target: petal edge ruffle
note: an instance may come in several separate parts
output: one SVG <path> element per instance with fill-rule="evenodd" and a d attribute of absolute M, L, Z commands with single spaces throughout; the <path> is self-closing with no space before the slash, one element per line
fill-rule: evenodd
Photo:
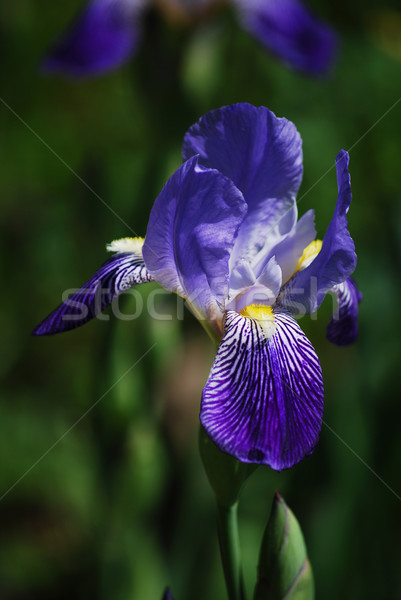
<path fill-rule="evenodd" d="M 199 153 L 199 163 L 209 168 L 216 169 L 233 181 L 237 188 L 241 191 L 248 206 L 248 213 L 239 231 L 231 261 L 232 268 L 242 258 L 249 260 L 263 247 L 265 242 L 277 228 L 277 235 L 288 232 L 286 227 L 292 225 L 293 220 L 288 213 L 296 212 L 295 197 L 301 183 L 303 170 L 302 161 L 302 140 L 294 124 L 286 119 L 277 117 L 264 106 L 256 107 L 247 103 L 239 103 L 208 112 L 189 128 L 184 138 L 183 149 L 184 160 Z"/>

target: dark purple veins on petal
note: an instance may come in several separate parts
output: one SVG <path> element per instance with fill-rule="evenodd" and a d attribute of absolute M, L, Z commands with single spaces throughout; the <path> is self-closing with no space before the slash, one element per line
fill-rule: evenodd
<path fill-rule="evenodd" d="M 148 282 L 152 280 L 141 258 L 130 253 L 117 253 L 106 261 L 103 265 L 85 284 L 58 307 L 34 329 L 33 334 L 38 336 L 51 335 L 74 329 L 94 318 L 109 306 L 115 297 L 135 285 Z"/>
<path fill-rule="evenodd" d="M 230 310 L 226 315 L 225 334 L 219 348 L 207 383 L 203 391 L 200 419 L 207 433 L 220 449 L 243 462 L 254 462 L 268 465 L 277 471 L 291 467 L 312 452 L 317 443 L 321 427 L 323 412 L 323 380 L 319 361 L 313 348 L 293 317 L 283 312 L 275 314 L 276 330 L 272 337 L 266 341 L 259 323 Z"/>
<path fill-rule="evenodd" d="M 351 344 L 356 341 L 358 333 L 358 306 L 362 299 L 362 294 L 358 289 L 355 282 L 352 278 L 348 278 L 346 281 L 334 287 L 332 291 L 337 296 L 338 308 L 336 313 L 329 322 L 326 332 L 327 337 L 330 342 L 339 346 L 343 346 Z"/>

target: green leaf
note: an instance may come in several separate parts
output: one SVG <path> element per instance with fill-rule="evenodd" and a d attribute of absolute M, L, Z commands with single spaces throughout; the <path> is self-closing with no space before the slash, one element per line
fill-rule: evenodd
<path fill-rule="evenodd" d="M 258 569 L 258 579 L 254 595 L 254 600 L 314 600 L 314 586 L 312 570 L 309 562 L 302 532 L 299 523 L 280 495 L 276 492 L 269 520 L 264 535 L 261 547 Z"/>

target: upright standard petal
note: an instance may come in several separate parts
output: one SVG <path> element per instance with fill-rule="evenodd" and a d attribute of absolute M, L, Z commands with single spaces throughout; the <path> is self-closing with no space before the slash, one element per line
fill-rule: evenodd
<path fill-rule="evenodd" d="M 337 298 L 338 308 L 336 312 L 328 324 L 326 332 L 327 337 L 330 342 L 339 346 L 343 346 L 351 344 L 355 342 L 358 334 L 358 306 L 362 299 L 362 294 L 358 289 L 355 282 L 352 278 L 349 278 L 342 283 L 335 286 L 332 291 Z"/>
<path fill-rule="evenodd" d="M 185 160 L 198 153 L 200 163 L 207 167 L 216 169 L 231 179 L 243 194 L 248 207 L 248 214 L 239 232 L 234 252 L 235 263 L 242 258 L 251 259 L 262 247 L 278 224 L 278 234 L 287 233 L 295 219 L 289 219 L 289 214 L 296 210 L 295 197 L 302 179 L 302 142 L 300 136 L 293 123 L 283 118 L 278 118 L 265 107 L 256 107 L 246 103 L 239 103 L 211 111 L 205 115 L 186 132 L 183 145 L 183 156 Z"/>
<path fill-rule="evenodd" d="M 43 62 L 43 68 L 45 72 L 59 72 L 75 77 L 95 75 L 111 70 L 119 66 L 135 51 L 139 37 L 138 22 L 139 13 L 138 0 L 92 0 L 75 26 L 57 42 Z"/>
<path fill-rule="evenodd" d="M 166 288 L 186 298 L 200 319 L 206 316 L 213 321 L 219 313 L 219 304 L 223 303 L 228 294 L 229 259 L 236 235 L 246 213 L 246 205 L 241 193 L 228 178 L 215 170 L 202 168 L 198 164 L 198 157 L 193 157 L 184 163 L 167 182 L 155 202 L 151 212 L 143 252 L 144 260 L 149 271 L 156 281 Z"/>
<path fill-rule="evenodd" d="M 33 334 L 38 336 L 51 335 L 74 329 L 84 324 L 95 317 L 109 306 L 115 297 L 135 285 L 153 281 L 145 266 L 142 257 L 131 253 L 119 252 L 106 261 L 103 265 L 78 291 L 74 293 L 56 309 L 34 329 Z"/>
<path fill-rule="evenodd" d="M 331 28 L 319 20 L 298 0 L 235 0 L 243 26 L 262 44 L 294 68 L 315 76 L 325 74 L 332 65 L 336 55 L 337 39 L 335 34 Z"/>
<path fill-rule="evenodd" d="M 318 309 L 325 296 L 334 286 L 343 282 L 352 274 L 355 269 L 357 260 L 354 243 L 348 231 L 346 217 L 351 201 L 351 190 L 350 177 L 348 169 L 349 157 L 347 151 L 341 150 L 336 159 L 338 190 L 338 198 L 333 218 L 326 232 L 320 251 L 311 263 L 304 269 L 298 272 L 294 276 L 282 290 L 281 301 L 291 312 L 296 313 L 306 312 L 311 313 Z"/>
<path fill-rule="evenodd" d="M 323 382 L 319 361 L 312 346 L 292 316 L 283 312 L 261 315 L 262 307 L 253 307 L 261 319 L 252 319 L 232 311 L 226 314 L 225 334 L 218 351 L 207 383 L 203 391 L 200 420 L 207 433 L 220 449 L 242 461 L 266 464 L 276 470 L 280 470 L 291 467 L 312 451 L 317 443 L 321 427 L 323 411 Z"/>

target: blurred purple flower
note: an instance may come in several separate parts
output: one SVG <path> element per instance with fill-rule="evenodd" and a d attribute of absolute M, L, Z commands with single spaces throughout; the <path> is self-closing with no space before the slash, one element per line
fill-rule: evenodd
<path fill-rule="evenodd" d="M 169 588 L 166 588 L 165 592 L 164 592 L 162 600 L 174 600 L 170 590 Z"/>
<path fill-rule="evenodd" d="M 350 278 L 357 264 L 354 244 L 348 232 L 346 215 L 351 201 L 348 155 L 343 149 L 336 158 L 338 197 L 333 218 L 322 241 L 315 240 L 314 213 L 309 210 L 297 221 L 296 195 L 302 179 L 302 141 L 294 124 L 283 118 L 278 118 L 265 107 L 257 108 L 249 104 L 237 104 L 207 113 L 186 132 L 183 147 L 184 163 L 170 178 L 157 198 L 151 212 L 145 240 L 129 238 L 112 242 L 107 249 L 116 252 L 82 288 L 47 317 L 35 330 L 35 335 L 49 335 L 74 328 L 94 317 L 131 285 L 153 281 L 185 298 L 194 313 L 220 345 L 202 396 L 200 420 L 207 433 L 220 449 L 242 461 L 266 464 L 277 470 L 290 467 L 312 452 L 318 440 L 323 415 L 323 382 L 318 356 L 293 316 L 316 311 L 328 291 L 337 295 L 339 310 L 328 329 L 329 339 L 340 345 L 353 342 L 356 336 L 359 293 Z"/>
<path fill-rule="evenodd" d="M 332 29 L 319 20 L 298 0 L 240 0 L 238 4 L 240 9 L 242 22 L 245 28 L 265 46 L 280 58 L 296 69 L 316 76 L 326 74 L 333 62 L 337 45 L 337 39 Z"/>
<path fill-rule="evenodd" d="M 143 13 L 147 6 L 152 5 L 152 0 L 91 0 L 74 26 L 58 40 L 44 61 L 43 66 L 46 72 L 57 72 L 74 77 L 93 76 L 115 69 L 131 57 L 136 51 L 139 44 Z M 298 0 L 229 0 L 233 5 L 244 28 L 267 48 L 292 67 L 312 75 L 321 75 L 329 71 L 336 54 L 337 40 L 333 30 L 319 20 Z M 213 4 L 215 0 L 165 0 L 162 4 L 172 11 L 177 9 L 195 17 L 206 5 Z"/>

